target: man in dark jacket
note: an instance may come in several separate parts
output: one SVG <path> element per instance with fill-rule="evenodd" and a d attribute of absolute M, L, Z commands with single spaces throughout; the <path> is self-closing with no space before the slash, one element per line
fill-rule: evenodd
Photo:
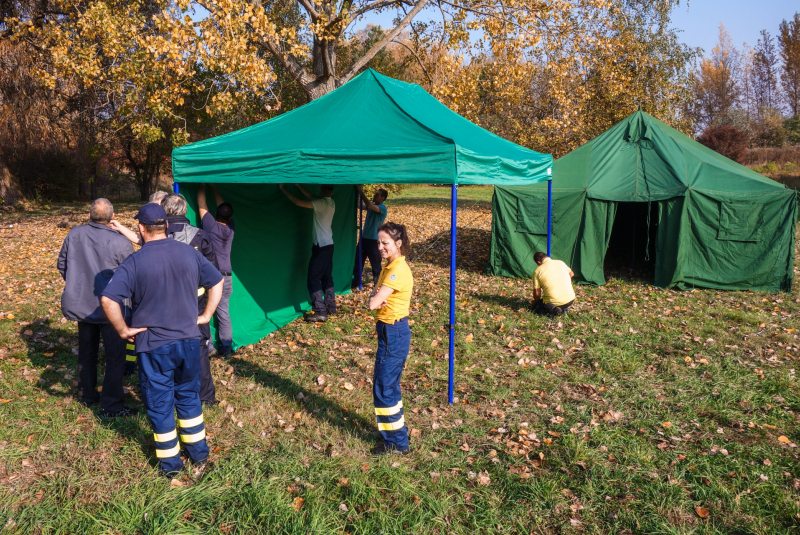
<path fill-rule="evenodd" d="M 187 209 L 187 201 L 179 194 L 170 194 L 162 199 L 161 204 L 167 215 L 167 237 L 187 244 L 201 252 L 204 257 L 216 267 L 218 267 L 216 256 L 209 237 L 203 230 L 191 225 L 186 217 Z M 199 325 L 201 334 L 200 349 L 200 401 L 205 406 L 212 406 L 217 404 L 215 396 L 215 389 L 210 369 L 209 352 L 213 345 L 211 341 L 210 323 Z M 198 290 L 198 315 L 202 314 L 206 307 L 207 297 L 205 290 L 201 286 Z"/>
<path fill-rule="evenodd" d="M 127 417 L 131 411 L 124 406 L 122 381 L 125 365 L 125 343 L 109 323 L 101 307 L 101 294 L 117 268 L 133 251 L 131 243 L 108 226 L 114 215 L 112 204 L 107 199 L 99 198 L 92 203 L 90 210 L 91 223 L 71 229 L 62 245 L 57 264 L 58 270 L 66 283 L 61 299 L 62 313 L 68 319 L 78 322 L 79 345 L 78 358 L 79 398 L 87 406 L 100 402 L 103 417 Z M 106 368 L 101 395 L 97 391 L 97 365 L 99 345 L 101 335 L 105 346 Z"/>

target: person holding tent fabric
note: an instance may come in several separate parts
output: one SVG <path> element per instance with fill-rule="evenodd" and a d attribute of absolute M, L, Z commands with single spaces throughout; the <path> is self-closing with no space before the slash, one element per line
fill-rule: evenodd
<path fill-rule="evenodd" d="M 533 309 L 535 314 L 559 316 L 567 313 L 569 307 L 573 304 L 576 297 L 572 284 L 573 271 L 562 261 L 553 259 L 542 252 L 536 252 L 533 258 L 538 267 L 533 273 L 534 285 L 534 298 Z"/>
<path fill-rule="evenodd" d="M 402 224 L 386 223 L 378 228 L 378 246 L 382 258 L 387 260 L 368 302 L 368 310 L 377 310 L 376 325 L 378 344 L 375 360 L 373 383 L 374 404 L 378 428 L 384 440 L 383 444 L 373 449 L 372 453 L 379 455 L 409 453 L 408 431 L 405 423 L 400 384 L 401 377 L 410 347 L 411 333 L 408 318 L 413 287 L 413 277 L 405 257 L 411 246 L 406 229 Z"/>
<path fill-rule="evenodd" d="M 160 471 L 170 478 L 183 468 L 174 414 L 177 409 L 180 438 L 197 472 L 202 470 L 209 453 L 205 438 L 202 407 L 198 393 L 200 386 L 200 332 L 198 326 L 210 320 L 222 294 L 223 276 L 199 251 L 186 244 L 167 238 L 167 215 L 160 205 L 151 203 L 142 206 L 135 217 L 144 243 L 140 251 L 128 257 L 118 268 L 102 293 L 101 302 L 106 316 L 121 338 L 135 342 L 144 402 L 154 433 Z M 209 293 L 206 307 L 201 316 L 197 315 L 197 290 L 201 286 Z M 121 305 L 126 299 L 131 299 L 133 312 L 129 326 L 122 314 Z"/>
<path fill-rule="evenodd" d="M 232 276 L 231 251 L 235 228 L 233 217 L 233 208 L 230 203 L 226 203 L 215 186 L 211 185 L 217 206 L 216 215 L 212 216 L 209 211 L 206 200 L 205 183 L 198 188 L 198 212 L 201 219 L 203 231 L 208 234 L 217 260 L 216 266 L 224 278 L 224 283 L 222 297 L 216 311 L 217 330 L 220 343 L 219 354 L 224 358 L 230 358 L 233 350 L 232 345 L 232 325 L 229 308 L 232 291 Z"/>
<path fill-rule="evenodd" d="M 313 239 L 312 252 L 307 274 L 307 284 L 312 310 L 304 319 L 309 322 L 326 322 L 329 315 L 335 315 L 337 311 L 333 275 L 333 260 L 334 248 L 332 223 L 335 212 L 335 202 L 332 198 L 333 186 L 327 185 L 320 186 L 319 195 L 314 195 L 301 185 L 294 184 L 308 200 L 301 199 L 287 191 L 284 184 L 279 184 L 280 190 L 297 206 L 313 210 Z"/>
<path fill-rule="evenodd" d="M 389 195 L 385 189 L 381 188 L 376 191 L 371 202 L 364 193 L 361 185 L 356 186 L 364 205 L 362 209 L 366 209 L 367 213 L 362 230 L 359 245 L 356 250 L 351 288 L 354 292 L 359 288 L 365 257 L 369 259 L 373 277 L 373 285 L 379 279 L 382 267 L 377 237 L 378 228 L 383 224 L 387 215 L 387 207 L 383 204 Z"/>

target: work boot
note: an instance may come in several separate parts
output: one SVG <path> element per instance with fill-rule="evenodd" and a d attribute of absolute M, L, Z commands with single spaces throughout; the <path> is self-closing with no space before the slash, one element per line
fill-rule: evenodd
<path fill-rule="evenodd" d="M 381 456 L 384 455 L 407 455 L 410 450 L 408 449 L 403 450 L 395 448 L 391 446 L 387 447 L 385 444 L 380 444 L 371 450 L 372 454 Z"/>
<path fill-rule="evenodd" d="M 321 323 L 326 322 L 328 318 L 327 315 L 318 313 L 311 311 L 305 315 L 304 320 L 310 323 Z"/>

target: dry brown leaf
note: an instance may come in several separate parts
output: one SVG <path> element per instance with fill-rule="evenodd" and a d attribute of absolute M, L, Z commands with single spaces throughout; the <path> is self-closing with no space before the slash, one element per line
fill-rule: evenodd
<path fill-rule="evenodd" d="M 350 391 L 354 390 L 355 387 L 351 384 L 352 383 L 347 382 L 342 385 L 343 390 L 344 389 Z"/>
<path fill-rule="evenodd" d="M 305 499 L 301 497 L 295 497 L 292 503 L 292 508 L 293 508 L 295 512 L 299 512 L 302 508 L 305 502 Z"/>
<path fill-rule="evenodd" d="M 469 452 L 470 451 L 470 447 L 468 443 L 465 442 L 464 444 L 460 446 L 460 450 L 465 452 Z"/>
<path fill-rule="evenodd" d="M 779 436 L 777 440 L 782 443 L 788 444 L 791 443 L 790 439 L 787 438 L 789 437 L 783 436 Z"/>
<path fill-rule="evenodd" d="M 696 513 L 700 518 L 705 519 L 709 517 L 710 516 L 710 512 L 709 510 L 699 506 L 696 506 L 694 509 Z"/>

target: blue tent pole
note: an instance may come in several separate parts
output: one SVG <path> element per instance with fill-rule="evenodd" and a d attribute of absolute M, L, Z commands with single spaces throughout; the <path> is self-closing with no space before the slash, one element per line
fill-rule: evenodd
<path fill-rule="evenodd" d="M 448 396 L 449 403 L 452 404 L 454 397 L 454 353 L 455 339 L 454 335 L 455 323 L 455 300 L 456 278 L 456 252 L 457 210 L 457 184 L 453 184 L 451 191 L 451 247 L 450 284 L 450 307 L 449 330 L 449 373 Z"/>
<path fill-rule="evenodd" d="M 362 243 L 363 241 L 363 226 L 362 222 L 363 212 L 363 204 L 359 193 L 357 190 L 358 202 L 359 222 L 358 259 L 358 284 L 359 290 L 362 290 L 362 284 L 363 256 L 362 249 L 363 247 Z"/>
<path fill-rule="evenodd" d="M 174 182 L 173 185 L 173 191 L 175 194 L 179 194 L 179 184 L 176 182 Z"/>
<path fill-rule="evenodd" d="M 552 230 L 552 179 L 548 181 L 548 201 L 547 224 L 548 224 L 547 231 L 547 255 L 550 256 L 551 254 Z"/>

